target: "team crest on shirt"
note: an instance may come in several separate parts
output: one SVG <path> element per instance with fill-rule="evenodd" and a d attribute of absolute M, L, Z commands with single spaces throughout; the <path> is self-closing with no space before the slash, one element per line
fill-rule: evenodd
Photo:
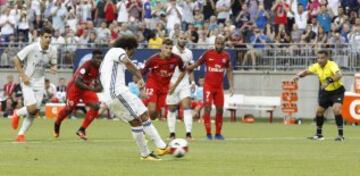
<path fill-rule="evenodd" d="M 226 63 L 226 59 L 224 57 L 222 60 L 223 63 Z"/>
<path fill-rule="evenodd" d="M 176 66 L 174 64 L 170 64 L 170 69 L 172 69 Z"/>

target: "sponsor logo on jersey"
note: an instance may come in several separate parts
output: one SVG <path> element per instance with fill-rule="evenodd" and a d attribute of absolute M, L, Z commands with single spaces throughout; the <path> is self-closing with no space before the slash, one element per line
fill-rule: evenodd
<path fill-rule="evenodd" d="M 215 65 L 214 67 L 210 67 L 209 65 L 208 70 L 210 72 L 224 72 L 224 67 L 223 69 L 220 65 L 216 64 Z"/>

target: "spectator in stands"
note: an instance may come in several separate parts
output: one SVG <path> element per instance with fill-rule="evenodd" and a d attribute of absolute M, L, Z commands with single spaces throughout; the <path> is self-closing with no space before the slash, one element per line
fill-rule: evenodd
<path fill-rule="evenodd" d="M 204 20 L 209 20 L 211 16 L 215 15 L 216 9 L 216 1 L 214 0 L 204 0 L 203 8 Z"/>
<path fill-rule="evenodd" d="M 242 7 L 242 9 L 238 15 L 235 19 L 235 23 L 237 27 L 241 28 L 243 25 L 244 24 L 250 21 L 250 13 L 249 13 L 247 4 L 243 4 Z"/>
<path fill-rule="evenodd" d="M 80 0 L 80 4 L 76 6 L 76 15 L 77 13 L 79 20 L 80 18 L 80 23 L 84 23 L 89 20 L 92 20 L 91 16 L 91 12 L 95 6 L 95 1 L 93 0 Z"/>
<path fill-rule="evenodd" d="M 99 27 L 96 29 L 97 39 L 101 44 L 106 44 L 110 41 L 110 37 L 111 33 L 109 29 L 108 27 L 107 29 L 107 25 L 106 22 L 102 22 L 100 27 Z"/>
<path fill-rule="evenodd" d="M 121 36 L 127 35 L 125 36 L 133 36 L 134 35 L 132 31 L 129 29 L 129 25 L 126 23 L 123 23 L 121 24 L 120 33 Z"/>
<path fill-rule="evenodd" d="M 307 6 L 307 9 L 312 17 L 316 17 L 317 16 L 319 11 L 320 11 L 320 4 L 319 0 L 309 0 L 309 2 Z"/>
<path fill-rule="evenodd" d="M 6 7 L 4 9 L 0 15 L 0 29 L 1 27 L 0 34 L 0 38 L 6 42 L 9 42 L 9 36 L 15 34 L 16 25 L 16 21 L 10 14 L 10 8 Z"/>
<path fill-rule="evenodd" d="M 344 8 L 342 7 L 341 6 L 340 1 L 342 0 L 327 0 L 328 2 L 328 3 L 327 7 L 331 10 L 333 15 L 336 16 L 338 16 L 340 7 L 344 12 Z"/>
<path fill-rule="evenodd" d="M 183 31 L 187 31 L 188 29 L 188 25 L 194 23 L 194 17 L 193 13 L 194 9 L 194 4 L 192 0 L 183 0 L 185 1 L 180 1 L 179 5 L 182 9 L 183 16 L 182 23 L 182 29 Z"/>
<path fill-rule="evenodd" d="M 199 29 L 202 29 L 204 25 L 204 16 L 201 12 L 201 9 L 199 8 L 194 8 L 194 26 Z"/>
<path fill-rule="evenodd" d="M 341 36 L 345 38 L 345 42 L 348 43 L 349 43 L 350 26 L 351 25 L 347 22 L 345 23 L 344 23 L 342 28 L 341 29 Z"/>
<path fill-rule="evenodd" d="M 226 19 L 228 19 L 230 18 L 231 6 L 231 0 L 218 0 L 216 3 L 217 20 L 218 23 L 225 23 Z"/>
<path fill-rule="evenodd" d="M 28 34 L 29 32 L 29 26 L 30 22 L 29 21 L 26 13 L 21 14 L 21 17 L 20 17 L 18 26 L 17 31 L 19 33 Z M 25 42 L 28 42 L 28 35 L 25 35 Z"/>
<path fill-rule="evenodd" d="M 296 11 L 292 11 L 290 8 L 290 12 L 294 15 L 295 23 L 300 31 L 305 31 L 307 24 L 309 14 L 308 11 L 305 11 L 303 6 L 300 4 L 299 6 L 298 4 L 298 9 Z"/>
<path fill-rule="evenodd" d="M 126 0 L 126 9 L 129 15 L 129 21 L 141 21 L 142 19 L 142 12 L 143 8 L 142 7 L 142 1 L 140 0 Z"/>
<path fill-rule="evenodd" d="M 54 101 L 54 98 L 56 98 L 56 86 L 52 83 L 51 83 L 49 79 L 45 79 L 45 89 L 44 98 L 43 102 L 46 102 L 44 103 Z"/>
<path fill-rule="evenodd" d="M 306 29 L 303 33 L 302 37 L 301 37 L 304 42 L 307 43 L 313 43 L 313 42 L 315 39 L 317 34 L 312 30 L 312 25 L 310 24 L 308 24 Z"/>
<path fill-rule="evenodd" d="M 325 33 L 328 33 L 330 30 L 331 25 L 332 17 L 329 12 L 326 6 L 326 4 L 321 4 L 320 9 L 320 10 L 317 16 L 317 20 L 319 24 L 323 29 Z"/>
<path fill-rule="evenodd" d="M 287 23 L 287 13 L 289 10 L 289 4 L 286 3 L 285 0 L 276 0 L 276 4 L 275 2 L 271 10 L 275 13 L 274 22 L 277 28 L 282 24 L 282 25 L 286 25 Z"/>
<path fill-rule="evenodd" d="M 59 48 L 63 47 L 61 45 L 65 44 L 65 40 L 64 37 L 62 37 L 59 30 L 55 30 L 54 34 L 54 38 L 53 36 L 52 39 L 51 43 L 55 44 L 52 46 L 54 46 L 59 49 Z"/>
<path fill-rule="evenodd" d="M 19 50 L 19 49 L 17 45 L 16 38 L 14 34 L 12 34 L 8 36 L 9 40 L 7 44 L 8 54 L 9 57 L 12 58 L 16 55 Z M 13 62 L 9 62 L 9 65 L 12 66 L 13 66 Z"/>
<path fill-rule="evenodd" d="M 208 29 L 210 32 L 218 28 L 218 24 L 216 18 L 216 16 L 211 16 L 210 18 L 209 25 Z"/>
<path fill-rule="evenodd" d="M 118 16 L 117 14 L 117 22 L 121 24 L 128 22 L 129 16 L 127 9 L 126 10 L 125 0 L 121 0 L 123 1 L 118 1 L 117 5 L 116 3 L 117 12 Z"/>
<path fill-rule="evenodd" d="M 254 34 L 251 38 L 251 41 L 252 47 L 245 55 L 242 64 L 244 67 L 246 63 L 249 58 L 251 59 L 252 65 L 253 70 L 256 64 L 256 58 L 262 57 L 263 52 L 262 50 L 266 47 L 265 43 L 266 44 L 268 39 L 266 35 L 265 36 L 259 28 L 255 28 L 254 30 Z"/>
<path fill-rule="evenodd" d="M 7 78 L 7 82 L 8 83 L 4 84 L 3 91 L 4 89 L 4 95 L 2 95 L 6 98 L 5 101 L 1 102 L 2 106 L 2 108 L 0 108 L 4 111 L 4 115 L 2 116 L 6 117 L 11 114 L 12 114 L 13 110 L 13 106 L 12 106 L 14 101 L 13 97 L 15 84 L 14 84 L 13 80 L 13 76 L 12 75 L 8 75 Z"/>
<path fill-rule="evenodd" d="M 10 66 L 11 58 L 8 53 L 9 53 L 9 49 L 7 48 L 5 48 L 2 53 L 0 57 L 0 68 L 9 68 Z"/>
<path fill-rule="evenodd" d="M 259 9 L 255 17 L 255 21 L 256 25 L 259 29 L 263 30 L 268 23 L 270 19 L 270 15 L 269 14 L 264 8 L 264 4 L 262 3 L 259 4 Z"/>
<path fill-rule="evenodd" d="M 160 49 L 162 45 L 163 39 L 158 36 L 158 34 L 156 34 L 153 30 L 150 34 L 150 38 L 148 42 L 148 48 L 153 49 Z"/>
<path fill-rule="evenodd" d="M 259 1 L 257 0 L 249 0 L 247 1 L 248 7 L 248 11 L 250 15 L 250 19 L 251 21 L 255 21 L 257 13 L 258 13 L 259 7 Z"/>
<path fill-rule="evenodd" d="M 174 29 L 174 25 L 177 24 L 182 24 L 183 18 L 184 18 L 183 15 L 182 8 L 177 4 L 177 0 L 170 0 L 169 4 L 166 10 L 166 18 L 167 22 L 166 24 L 166 28 L 169 33 Z"/>
<path fill-rule="evenodd" d="M 67 14 L 68 13 L 66 8 L 62 5 L 62 1 L 60 0 L 56 0 L 54 5 L 51 10 L 52 21 L 54 30 L 59 30 L 61 34 L 62 33 L 65 31 L 65 18 Z"/>
<path fill-rule="evenodd" d="M 58 86 L 56 88 L 56 96 L 59 100 L 61 102 L 65 102 L 66 98 L 66 89 L 67 87 L 65 78 L 61 77 L 59 80 Z"/>
<path fill-rule="evenodd" d="M 348 18 L 344 12 L 344 9 L 341 7 L 339 7 L 337 11 L 338 13 L 338 15 L 336 15 L 333 21 L 335 22 L 332 24 L 335 24 L 337 28 L 341 28 L 344 23 Z"/>
<path fill-rule="evenodd" d="M 327 45 L 322 45 L 322 44 L 327 43 L 328 36 L 324 29 L 320 26 L 319 25 L 318 32 L 314 41 L 315 43 L 315 48 L 322 48 L 324 46 L 324 47 Z"/>
<path fill-rule="evenodd" d="M 276 32 L 275 34 L 275 29 L 272 25 L 268 23 L 265 28 L 263 33 L 267 36 L 269 42 L 274 42 L 275 40 Z"/>
<path fill-rule="evenodd" d="M 142 22 L 138 24 L 138 30 L 136 36 L 138 36 L 138 42 L 141 43 L 147 43 L 147 42 L 150 38 L 151 29 L 150 31 L 149 27 L 148 29 L 146 23 L 144 22 Z"/>
<path fill-rule="evenodd" d="M 298 27 L 297 24 L 294 24 L 293 26 L 293 30 L 291 32 L 291 39 L 293 43 L 300 43 L 302 34 L 303 34 L 303 30 L 302 32 Z"/>
<path fill-rule="evenodd" d="M 78 19 L 77 19 L 74 11 L 72 10 L 70 10 L 70 11 L 66 17 L 65 32 L 65 36 L 68 32 L 69 31 L 66 31 L 67 28 L 72 30 L 74 32 L 78 31 L 77 30 L 78 23 Z"/>
<path fill-rule="evenodd" d="M 104 7 L 103 14 L 104 12 L 105 21 L 108 27 L 113 21 L 114 21 L 116 17 L 115 13 L 116 11 L 116 7 L 112 1 L 113 0 L 106 0 L 106 3 Z"/>
<path fill-rule="evenodd" d="M 284 25 L 280 25 L 279 28 L 279 30 L 277 34 L 275 39 L 276 43 L 281 44 L 285 44 L 283 45 L 279 45 L 277 46 L 281 48 L 285 47 L 288 47 L 288 45 L 291 41 L 291 38 L 287 31 L 286 32 L 285 27 Z"/>

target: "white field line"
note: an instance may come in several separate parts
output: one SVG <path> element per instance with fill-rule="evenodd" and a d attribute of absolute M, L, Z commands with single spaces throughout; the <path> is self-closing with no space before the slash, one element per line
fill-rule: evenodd
<path fill-rule="evenodd" d="M 12 141 L 6 140 L 8 141 L 1 141 L 0 139 L 0 145 L 3 144 L 43 144 L 70 143 L 106 143 L 127 142 L 135 142 L 131 139 L 90 139 L 86 141 L 84 141 L 80 139 L 67 139 L 63 140 L 59 139 L 60 140 L 56 139 L 50 140 L 52 139 L 46 140 L 30 140 L 23 143 Z M 208 140 L 204 138 L 198 139 L 199 138 L 193 139 L 195 140 L 189 143 L 195 142 L 193 143 L 200 142 L 216 142 L 237 141 L 291 141 L 302 140 L 306 140 L 311 141 L 305 137 L 265 137 L 253 138 L 245 137 L 243 138 L 227 138 L 223 141 L 212 140 L 212 141 Z M 350 140 L 360 140 L 360 137 L 346 137 L 345 141 Z M 325 140 L 329 140 L 333 141 L 335 137 L 325 137 Z"/>

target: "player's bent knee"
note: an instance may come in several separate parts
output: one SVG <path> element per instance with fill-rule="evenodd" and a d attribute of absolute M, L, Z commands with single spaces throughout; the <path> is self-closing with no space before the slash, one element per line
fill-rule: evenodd
<path fill-rule="evenodd" d="M 27 107 L 28 113 L 31 115 L 36 115 L 37 114 L 39 110 L 36 105 L 31 105 Z"/>
<path fill-rule="evenodd" d="M 170 112 L 176 112 L 178 108 L 177 107 L 176 105 L 169 105 L 168 108 Z"/>

